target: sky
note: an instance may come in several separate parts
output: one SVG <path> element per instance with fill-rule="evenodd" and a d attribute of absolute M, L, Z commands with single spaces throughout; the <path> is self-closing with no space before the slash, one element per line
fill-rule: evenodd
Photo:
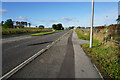
<path fill-rule="evenodd" d="M 64 27 L 74 26 L 89 27 L 91 24 L 91 2 L 2 2 L 2 9 L 0 9 L 0 12 L 2 12 L 2 20 L 13 19 L 11 20 L 18 21 L 26 21 L 31 23 L 33 25 L 31 26 L 36 26 L 43 25 L 48 28 L 52 26 L 52 24 L 55 24 L 62 23 Z M 94 26 L 98 26 L 108 24 L 106 25 L 112 24 L 116 24 L 116 20 L 118 16 L 118 2 L 95 2 L 94 11 Z"/>
<path fill-rule="evenodd" d="M 91 2 L 92 0 L 2 0 L 2 2 Z M 120 0 L 94 0 L 96 2 L 116 2 L 120 1 Z"/>

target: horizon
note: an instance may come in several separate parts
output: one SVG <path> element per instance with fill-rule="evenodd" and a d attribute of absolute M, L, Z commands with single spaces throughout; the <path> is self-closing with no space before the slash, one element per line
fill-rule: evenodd
<path fill-rule="evenodd" d="M 91 2 L 49 2 L 51 3 L 47 2 L 2 2 L 2 11 L 1 9 L 2 15 L 2 20 L 6 21 L 8 19 L 12 19 L 14 21 L 26 21 L 31 23 L 33 27 L 34 26 L 43 25 L 47 28 L 50 28 L 52 25 L 53 24 L 61 23 L 65 27 L 73 26 L 90 27 L 91 19 Z M 116 20 L 118 17 L 118 2 L 95 2 L 94 20 L 94 26 L 101 26 L 106 25 L 115 24 L 117 23 Z"/>

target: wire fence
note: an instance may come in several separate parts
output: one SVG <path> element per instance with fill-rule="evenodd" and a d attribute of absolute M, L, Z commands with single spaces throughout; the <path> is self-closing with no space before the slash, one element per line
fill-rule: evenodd
<path fill-rule="evenodd" d="M 105 42 L 110 41 L 111 41 L 117 44 L 120 44 L 120 30 L 110 30 L 106 29 L 105 32 Z M 118 37 L 119 41 L 113 39 L 113 35 L 112 37 L 113 33 L 114 35 L 118 35 Z M 100 30 L 104 30 L 102 29 L 96 29 L 94 30 L 96 34 L 97 35 Z M 111 33 L 111 34 L 110 35 L 110 33 Z"/>
<path fill-rule="evenodd" d="M 115 43 L 116 44 L 120 44 L 120 30 L 116 30 L 102 29 L 93 29 L 93 35 L 94 35 L 98 36 L 96 35 L 100 34 L 99 32 L 102 31 L 104 32 L 102 33 L 101 34 L 101 37 L 104 37 L 104 39 L 103 43 L 105 43 L 109 41 L 111 41 Z M 85 32 L 85 33 L 88 32 L 90 33 L 90 29 L 79 29 L 77 30 L 81 30 Z M 113 38 L 117 38 L 118 40 L 118 41 L 115 39 Z M 113 36 L 113 34 L 116 35 L 118 36 Z M 105 35 L 102 35 L 103 34 Z"/>

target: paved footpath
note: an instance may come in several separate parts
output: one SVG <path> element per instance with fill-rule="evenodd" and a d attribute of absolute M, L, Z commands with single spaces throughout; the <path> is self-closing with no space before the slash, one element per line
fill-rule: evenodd
<path fill-rule="evenodd" d="M 89 41 L 82 40 L 78 39 L 77 35 L 74 31 L 73 33 L 73 37 L 72 40 L 74 49 L 75 59 L 75 78 L 100 78 L 100 77 L 97 71 L 94 67 L 92 63 L 91 62 L 91 61 L 84 51 L 83 50 L 80 45 L 81 44 L 85 43 L 89 43 Z"/>
<path fill-rule="evenodd" d="M 38 57 L 33 61 L 27 65 L 22 69 L 12 76 L 11 78 L 96 78 L 95 80 L 98 78 L 100 79 L 101 78 L 99 74 L 91 62 L 91 61 L 87 55 L 84 52 L 80 45 L 80 44 L 85 43 L 89 43 L 89 41 L 82 40 L 78 39 L 77 34 L 73 31 L 71 31 L 71 32 L 64 36 L 59 42 L 52 46 L 49 50 L 45 52 L 41 55 Z"/>

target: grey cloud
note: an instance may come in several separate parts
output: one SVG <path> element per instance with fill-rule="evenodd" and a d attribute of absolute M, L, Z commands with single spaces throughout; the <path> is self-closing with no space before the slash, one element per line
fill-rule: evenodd
<path fill-rule="evenodd" d="M 16 17 L 16 19 L 23 20 L 29 20 L 27 19 L 31 17 L 28 16 L 24 17 L 20 16 L 18 17 Z"/>
<path fill-rule="evenodd" d="M 68 21 L 72 21 L 74 19 L 72 18 L 66 17 L 62 17 L 61 20 Z"/>
<path fill-rule="evenodd" d="M 0 12 L 4 12 L 2 13 L 9 11 L 5 9 L 0 9 Z"/>

